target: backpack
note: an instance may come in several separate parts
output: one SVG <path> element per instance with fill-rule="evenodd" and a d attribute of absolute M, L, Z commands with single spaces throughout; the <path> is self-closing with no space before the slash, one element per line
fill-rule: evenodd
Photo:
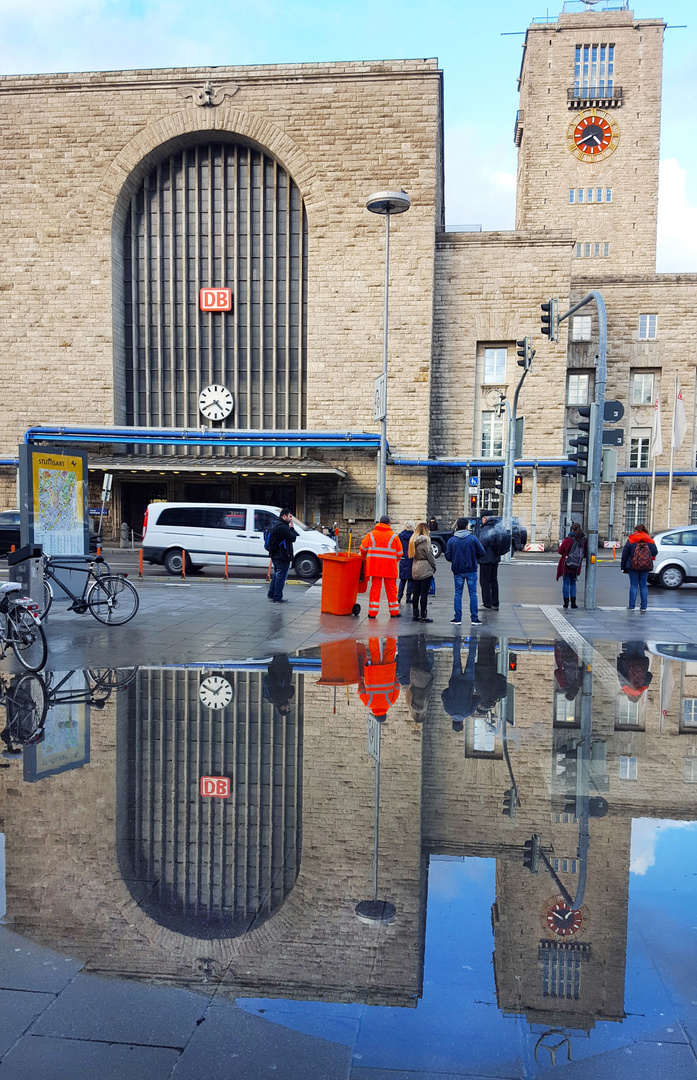
<path fill-rule="evenodd" d="M 489 541 L 489 545 L 494 553 L 500 557 L 508 553 L 511 548 L 511 533 L 499 526 L 492 529 L 492 535 Z"/>
<path fill-rule="evenodd" d="M 583 543 L 576 539 L 573 540 L 572 546 L 565 560 L 565 571 L 573 570 L 580 571 L 584 555 L 584 548 Z"/>
<path fill-rule="evenodd" d="M 653 561 L 647 541 L 639 541 L 634 544 L 630 562 L 631 569 L 636 572 L 643 572 L 650 571 L 653 565 Z"/>
<path fill-rule="evenodd" d="M 273 523 L 264 530 L 263 537 L 263 544 L 266 551 L 272 556 L 276 553 L 278 546 L 278 541 L 273 537 L 276 529 L 277 523 Z"/>

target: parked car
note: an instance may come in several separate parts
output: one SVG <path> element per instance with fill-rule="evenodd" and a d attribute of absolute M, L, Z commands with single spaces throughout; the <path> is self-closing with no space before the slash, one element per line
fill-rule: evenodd
<path fill-rule="evenodd" d="M 679 588 L 684 582 L 697 582 L 697 526 L 682 526 L 657 534 L 654 538 L 657 549 L 657 555 L 651 572 L 648 579 L 651 584 L 658 584 L 669 589 Z"/>
<path fill-rule="evenodd" d="M 0 554 L 5 554 L 9 553 L 13 545 L 17 548 L 20 546 L 20 511 L 17 509 L 0 512 Z"/>
<path fill-rule="evenodd" d="M 448 541 L 454 534 L 454 529 L 448 530 L 435 530 L 431 532 L 431 546 L 433 554 L 437 558 L 444 553 Z M 512 518 L 512 552 L 523 550 L 527 540 L 527 527 L 521 526 L 518 518 Z M 467 527 L 478 536 L 482 527 L 481 518 L 469 518 Z M 500 521 L 501 517 L 494 515 L 485 515 L 489 521 Z"/>
<path fill-rule="evenodd" d="M 281 508 L 243 504 L 215 504 L 154 502 L 147 507 L 143 527 L 143 559 L 152 564 L 163 564 L 171 575 L 181 575 L 183 556 L 186 552 L 186 571 L 197 570 L 206 565 L 224 565 L 227 553 L 229 570 L 238 568 L 266 570 L 270 557 L 264 546 L 264 531 L 278 520 Z M 294 527 L 300 535 L 294 544 L 293 570 L 302 580 L 312 580 L 322 575 L 319 555 L 337 551 L 336 542 L 318 531 L 309 528 L 294 517 Z"/>

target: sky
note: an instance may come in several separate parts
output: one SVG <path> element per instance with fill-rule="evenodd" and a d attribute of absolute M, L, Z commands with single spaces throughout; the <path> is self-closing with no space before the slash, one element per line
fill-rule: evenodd
<path fill-rule="evenodd" d="M 332 4 L 318 0 L 207 0 L 203 5 L 184 0 L 34 0 L 29 4 L 0 0 L 0 74 L 234 65 L 424 57 L 437 57 L 444 72 L 445 108 L 446 223 L 449 228 L 478 224 L 485 229 L 512 229 L 514 224 L 516 151 L 512 136 L 523 35 L 532 18 L 558 15 L 564 0 L 494 0 L 488 3 L 465 0 L 409 0 L 382 9 L 367 0 L 348 0 Z M 637 18 L 661 17 L 671 26 L 687 24 L 687 29 L 667 29 L 665 40 L 659 207 L 658 272 L 697 272 L 697 142 L 692 138 L 697 100 L 697 7 L 694 0 L 636 0 L 632 7 Z"/>

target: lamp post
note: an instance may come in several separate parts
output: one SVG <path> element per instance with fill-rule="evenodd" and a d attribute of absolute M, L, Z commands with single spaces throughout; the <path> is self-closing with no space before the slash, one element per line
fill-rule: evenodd
<path fill-rule="evenodd" d="M 410 207 L 410 197 L 403 190 L 399 191 L 384 191 L 373 194 L 366 203 L 367 209 L 372 213 L 385 216 L 385 237 L 384 323 L 383 332 L 383 388 L 381 416 L 376 416 L 381 422 L 380 457 L 378 475 L 377 507 L 376 518 L 378 519 L 387 513 L 386 484 L 387 433 L 386 429 L 387 403 L 388 330 L 389 284 L 389 257 L 390 215 L 405 213 Z"/>

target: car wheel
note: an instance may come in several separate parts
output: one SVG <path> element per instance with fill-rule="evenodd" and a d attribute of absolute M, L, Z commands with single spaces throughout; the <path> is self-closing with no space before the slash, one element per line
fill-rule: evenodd
<path fill-rule="evenodd" d="M 431 540 L 431 551 L 433 555 L 436 559 L 440 557 L 443 552 L 443 549 L 439 542 L 435 540 Z"/>
<path fill-rule="evenodd" d="M 182 572 L 182 557 L 183 553 L 181 549 L 171 549 L 165 554 L 164 561 L 164 566 L 168 573 L 173 576 L 181 576 Z M 186 557 L 186 572 L 190 573 L 192 568 L 191 561 L 188 555 Z"/>
<path fill-rule="evenodd" d="M 685 575 L 679 566 L 668 566 L 661 570 L 658 576 L 661 585 L 667 589 L 677 589 L 684 583 Z"/>
<path fill-rule="evenodd" d="M 296 557 L 293 565 L 296 573 L 302 580 L 310 580 L 317 579 L 321 574 L 321 564 L 319 559 L 312 553 L 303 553 Z"/>

